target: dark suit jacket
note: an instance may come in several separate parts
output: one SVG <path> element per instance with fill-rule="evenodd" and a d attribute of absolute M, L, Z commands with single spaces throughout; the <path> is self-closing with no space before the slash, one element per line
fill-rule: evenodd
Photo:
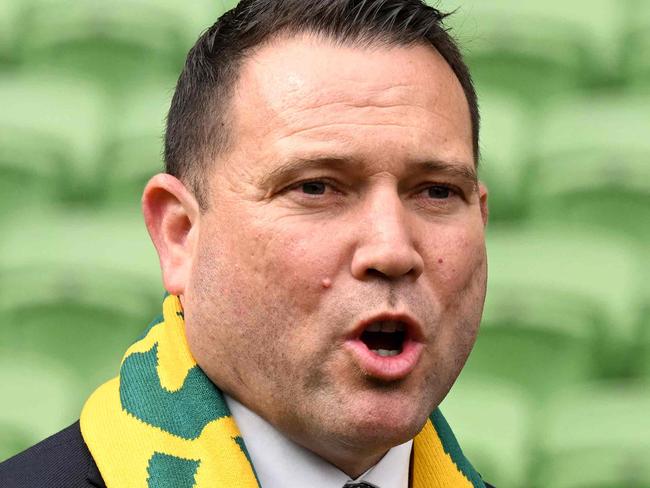
<path fill-rule="evenodd" d="M 81 435 L 79 421 L 67 428 L 0 464 L 0 488 L 106 488 L 96 465 Z"/>
<path fill-rule="evenodd" d="M 106 488 L 96 465 L 81 435 L 78 421 L 62 431 L 46 439 L 38 444 L 0 464 L 0 488 Z M 495 488 L 490 485 L 486 483 L 486 488 Z"/>

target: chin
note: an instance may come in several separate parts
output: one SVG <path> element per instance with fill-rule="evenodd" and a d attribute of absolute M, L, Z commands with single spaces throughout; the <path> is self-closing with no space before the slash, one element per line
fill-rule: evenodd
<path fill-rule="evenodd" d="M 368 445 L 380 445 L 389 448 L 404 443 L 417 435 L 424 426 L 431 412 L 425 405 L 418 405 L 417 401 L 411 398 L 387 399 L 370 403 L 362 402 L 354 407 L 354 412 L 346 423 L 348 428 L 343 435 L 361 444 Z"/>
<path fill-rule="evenodd" d="M 354 428 L 349 430 L 346 434 L 350 443 L 357 446 L 360 451 L 379 448 L 383 450 L 386 450 L 406 442 L 415 437 L 423 427 L 426 421 L 426 416 L 422 421 L 405 422 L 401 419 L 383 419 L 378 422 L 370 422 L 363 424 L 357 424 Z"/>

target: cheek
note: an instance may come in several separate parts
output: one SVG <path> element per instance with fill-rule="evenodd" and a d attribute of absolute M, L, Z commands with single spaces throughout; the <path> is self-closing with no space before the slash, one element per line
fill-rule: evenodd
<path fill-rule="evenodd" d="M 440 232 L 434 244 L 428 247 L 425 260 L 428 264 L 432 288 L 447 296 L 451 299 L 453 295 L 460 295 L 479 284 L 485 273 L 486 256 L 483 233 L 478 231 L 457 230 L 459 231 L 450 231 Z"/>
<path fill-rule="evenodd" d="M 293 228 L 289 226 L 266 233 L 266 238 L 261 239 L 253 256 L 251 264 L 259 281 L 258 286 L 302 313 L 310 313 L 316 310 L 325 290 L 335 285 L 335 276 L 339 261 L 334 240 L 325 240 L 322 234 L 308 233 L 303 230 L 293 232 Z"/>
<path fill-rule="evenodd" d="M 197 254 L 195 276 L 199 275 L 204 293 L 204 300 L 218 301 L 221 307 L 248 322 L 258 322 L 263 315 L 267 321 L 272 317 L 288 320 L 301 319 L 316 311 L 328 288 L 336 286 L 335 276 L 341 253 L 334 244 L 342 241 L 332 238 L 331 229 L 315 229 L 292 223 L 285 219 L 272 220 L 257 218 L 254 214 L 241 211 L 220 214 L 205 226 Z"/>
<path fill-rule="evenodd" d="M 444 317 L 440 327 L 438 339 L 439 353 L 458 366 L 462 366 L 475 340 L 482 313 L 485 296 L 487 271 L 487 258 L 482 233 L 476 232 L 460 232 L 455 234 L 448 232 L 444 244 L 440 244 L 431 254 L 434 270 L 430 275 L 430 285 L 438 301 L 440 317 Z"/>

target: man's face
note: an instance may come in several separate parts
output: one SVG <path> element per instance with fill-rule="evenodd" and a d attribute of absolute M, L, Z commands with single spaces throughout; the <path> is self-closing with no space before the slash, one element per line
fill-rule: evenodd
<path fill-rule="evenodd" d="M 209 177 L 210 207 L 199 219 L 190 280 L 183 296 L 189 344 L 196 360 L 215 383 L 298 442 L 326 457 L 328 451 L 362 452 L 387 449 L 414 437 L 456 379 L 473 345 L 482 310 L 486 279 L 484 232 L 486 193 L 475 181 L 469 109 L 461 87 L 445 60 L 429 46 L 359 48 L 338 46 L 316 37 L 280 39 L 258 50 L 243 65 L 232 108 L 232 149 L 217 162 Z M 391 357 L 372 350 L 390 350 Z"/>

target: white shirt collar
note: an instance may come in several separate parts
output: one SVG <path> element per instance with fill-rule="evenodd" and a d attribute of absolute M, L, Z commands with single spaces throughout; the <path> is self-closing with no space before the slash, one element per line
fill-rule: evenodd
<path fill-rule="evenodd" d="M 268 422 L 234 399 L 224 394 L 228 406 L 241 433 L 262 488 L 303 488 L 307 485 L 311 488 L 341 488 L 350 478 L 340 470 L 318 456 L 287 438 Z M 408 488 L 410 457 L 413 440 L 411 440 L 389 450 L 383 458 L 355 481 L 365 481 L 381 488 Z"/>

